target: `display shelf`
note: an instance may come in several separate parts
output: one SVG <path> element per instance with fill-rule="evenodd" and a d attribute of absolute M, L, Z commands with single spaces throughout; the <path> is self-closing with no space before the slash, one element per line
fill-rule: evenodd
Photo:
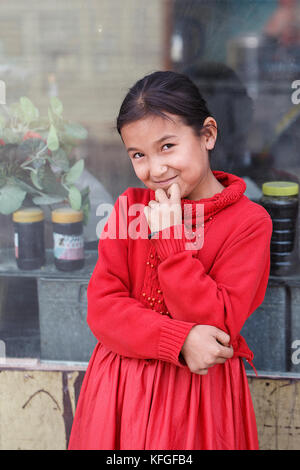
<path fill-rule="evenodd" d="M 31 270 L 23 270 L 18 268 L 13 249 L 0 249 L 0 276 L 16 277 L 47 278 L 69 278 L 76 279 L 83 278 L 88 279 L 91 275 L 96 263 L 98 255 L 97 250 L 85 250 L 85 263 L 84 267 L 78 270 L 70 272 L 66 272 L 58 270 L 55 265 L 54 262 L 53 250 L 49 249 L 46 250 L 46 261 L 44 266 L 39 269 Z"/>

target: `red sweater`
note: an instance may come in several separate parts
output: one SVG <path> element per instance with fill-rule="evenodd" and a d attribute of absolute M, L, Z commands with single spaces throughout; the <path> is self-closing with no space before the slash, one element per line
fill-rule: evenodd
<path fill-rule="evenodd" d="M 237 176 L 215 170 L 214 174 L 226 189 L 211 198 L 195 201 L 181 199 L 182 209 L 188 204 L 190 226 L 194 228 L 196 210 L 199 204 L 204 204 L 204 239 L 201 249 L 196 245 L 195 250 L 187 249 L 187 243 L 191 243 L 183 226 L 174 226 L 169 229 L 170 238 L 163 238 L 168 229 L 159 232 L 159 237 L 148 240 L 147 235 L 150 231 L 142 208 L 155 198 L 154 190 L 139 188 L 129 188 L 119 197 L 99 242 L 99 257 L 88 287 L 88 323 L 96 338 L 110 350 L 120 355 L 139 359 L 168 361 L 180 367 L 187 367 L 179 353 L 191 328 L 197 324 L 213 325 L 228 333 L 236 355 L 244 357 L 251 363 L 253 355 L 240 333 L 245 321 L 263 302 L 268 281 L 270 264 L 270 241 L 272 233 L 272 221 L 266 209 L 250 200 L 243 194 L 246 188 L 245 182 Z M 136 233 L 140 228 L 142 236 L 133 238 L 132 233 Z M 181 229 L 183 234 L 181 239 L 177 238 Z M 140 209 L 139 218 L 136 209 Z"/>

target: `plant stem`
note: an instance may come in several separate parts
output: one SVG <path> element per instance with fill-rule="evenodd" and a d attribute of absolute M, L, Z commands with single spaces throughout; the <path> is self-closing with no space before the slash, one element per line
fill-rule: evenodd
<path fill-rule="evenodd" d="M 29 164 L 39 159 L 41 153 L 45 151 L 48 148 L 46 144 L 40 151 L 38 151 L 36 155 L 30 160 L 28 160 L 24 162 L 19 166 L 24 169 L 28 169 L 27 166 Z"/>

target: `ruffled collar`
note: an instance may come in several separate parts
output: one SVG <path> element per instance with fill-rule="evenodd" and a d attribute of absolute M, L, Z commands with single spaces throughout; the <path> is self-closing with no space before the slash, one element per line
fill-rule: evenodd
<path fill-rule="evenodd" d="M 217 213 L 226 207 L 231 205 L 238 201 L 243 195 L 246 189 L 246 184 L 243 179 L 235 175 L 221 171 L 215 171 L 212 172 L 216 178 L 225 188 L 220 193 L 216 193 L 213 197 L 200 199 L 201 200 L 192 200 L 185 198 L 181 198 L 181 204 L 184 216 L 184 221 L 188 223 L 192 222 L 192 226 L 196 225 L 200 221 L 199 217 L 201 218 L 201 222 L 205 222 L 212 219 Z M 197 207 L 201 203 L 204 208 L 204 217 L 198 215 L 201 213 Z M 155 192 L 150 189 L 150 199 L 155 200 Z"/>

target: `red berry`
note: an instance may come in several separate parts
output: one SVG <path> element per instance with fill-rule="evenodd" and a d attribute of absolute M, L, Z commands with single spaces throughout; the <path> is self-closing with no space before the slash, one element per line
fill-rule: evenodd
<path fill-rule="evenodd" d="M 45 139 L 43 139 L 41 135 L 32 131 L 29 131 L 24 135 L 23 140 L 23 141 L 31 138 L 37 138 L 42 140 L 45 141 Z"/>

